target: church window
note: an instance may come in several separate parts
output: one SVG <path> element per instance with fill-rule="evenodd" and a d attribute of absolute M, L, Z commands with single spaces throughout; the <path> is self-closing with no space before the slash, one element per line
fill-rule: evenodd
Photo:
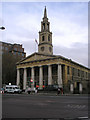
<path fill-rule="evenodd" d="M 72 74 L 74 77 L 75 73 L 75 68 L 72 68 Z"/>
<path fill-rule="evenodd" d="M 41 50 L 44 51 L 44 47 L 41 47 Z"/>
<path fill-rule="evenodd" d="M 51 48 L 50 46 L 49 49 L 50 53 L 52 49 Z"/>
<path fill-rule="evenodd" d="M 48 41 L 50 41 L 50 34 L 48 37 Z"/>
<path fill-rule="evenodd" d="M 78 68 L 78 76 L 80 76 L 80 70 Z"/>
<path fill-rule="evenodd" d="M 70 69 L 68 65 L 67 67 L 67 74 L 69 74 L 69 69 Z"/>
<path fill-rule="evenodd" d="M 84 71 L 81 72 L 82 76 L 83 78 L 84 76 Z"/>
<path fill-rule="evenodd" d="M 47 30 L 49 30 L 49 24 L 47 24 Z"/>
<path fill-rule="evenodd" d="M 46 40 L 45 39 L 44 35 L 43 37 L 42 35 L 42 41 Z"/>
<path fill-rule="evenodd" d="M 43 23 L 43 30 L 45 30 L 45 23 Z"/>
<path fill-rule="evenodd" d="M 86 73 L 86 79 L 88 76 L 87 71 Z"/>

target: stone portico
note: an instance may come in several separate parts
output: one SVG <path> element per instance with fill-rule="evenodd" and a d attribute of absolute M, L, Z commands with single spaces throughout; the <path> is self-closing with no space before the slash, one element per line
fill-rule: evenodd
<path fill-rule="evenodd" d="M 32 64 L 32 60 L 31 62 L 29 58 L 29 62 L 24 63 L 23 61 L 21 65 L 20 63 L 17 68 L 17 85 L 21 84 L 20 83 L 20 70 L 23 69 L 23 89 L 26 89 L 26 85 L 27 86 L 29 81 L 32 79 L 33 81 L 33 85 L 36 87 L 37 84 L 42 90 L 43 86 L 53 85 L 56 84 L 60 87 L 62 87 L 62 66 L 61 64 L 54 61 L 53 62 L 53 58 L 49 61 L 48 59 L 42 60 L 44 59 L 40 60 L 34 60 Z M 36 54 L 38 55 L 38 53 L 36 53 L 35 52 L 33 56 L 36 56 Z M 41 54 L 39 54 L 40 56 L 41 58 Z M 42 65 L 41 63 L 40 61 L 42 61 Z M 49 62 L 52 61 L 51 63 Z"/>

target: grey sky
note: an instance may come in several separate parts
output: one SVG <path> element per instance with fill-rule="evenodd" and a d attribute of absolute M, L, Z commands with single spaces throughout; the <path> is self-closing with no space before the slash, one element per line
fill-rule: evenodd
<path fill-rule="evenodd" d="M 50 30 L 52 31 L 53 35 L 52 34 L 53 44 L 53 53 L 59 55 L 61 55 L 65 57 L 73 60 L 83 65 L 88 66 L 88 3 L 86 2 L 41 2 L 37 3 L 39 2 L 4 2 L 6 3 L 2 3 L 2 18 L 0 18 L 0 19 L 2 23 L 6 28 L 6 30 L 4 31 L 2 31 L 2 37 L 4 42 L 14 43 L 23 44 L 24 49 L 25 47 L 25 52 L 29 55 L 35 52 L 35 37 L 39 42 L 39 35 L 38 33 L 41 29 L 41 23 L 43 16 L 44 8 L 46 5 L 47 9 L 47 15 L 49 19 L 50 25 Z"/>

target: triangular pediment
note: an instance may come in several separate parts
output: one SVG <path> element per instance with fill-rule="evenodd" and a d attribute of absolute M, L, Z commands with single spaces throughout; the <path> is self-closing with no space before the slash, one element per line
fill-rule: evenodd
<path fill-rule="evenodd" d="M 28 56 L 24 59 L 18 62 L 21 63 L 28 62 L 32 61 L 41 60 L 52 58 L 55 58 L 57 56 L 53 55 L 46 55 L 38 53 L 34 53 Z"/>

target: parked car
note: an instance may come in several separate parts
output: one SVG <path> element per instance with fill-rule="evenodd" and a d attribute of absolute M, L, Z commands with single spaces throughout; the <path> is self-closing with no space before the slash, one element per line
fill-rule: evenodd
<path fill-rule="evenodd" d="M 20 86 L 14 85 L 6 85 L 5 88 L 5 93 L 21 93 L 23 91 L 18 87 Z"/>
<path fill-rule="evenodd" d="M 48 85 L 48 86 L 44 88 L 44 90 L 49 91 L 57 91 L 58 87 L 58 85 Z"/>

